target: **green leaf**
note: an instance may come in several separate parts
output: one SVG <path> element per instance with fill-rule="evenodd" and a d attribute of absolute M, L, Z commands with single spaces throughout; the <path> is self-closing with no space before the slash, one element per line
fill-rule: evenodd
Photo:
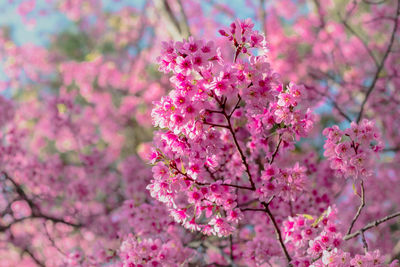
<path fill-rule="evenodd" d="M 67 106 L 65 104 L 59 103 L 58 105 L 57 103 L 57 108 L 59 113 L 62 114 L 64 114 L 67 110 Z"/>
<path fill-rule="evenodd" d="M 297 214 L 300 215 L 309 220 L 314 220 L 313 216 L 312 216 L 308 214 Z"/>
<path fill-rule="evenodd" d="M 358 195 L 358 193 L 356 187 L 354 182 L 352 186 L 354 194 L 357 195 Z"/>
<path fill-rule="evenodd" d="M 185 174 L 186 174 L 186 172 L 183 162 L 181 162 L 181 172 Z"/>
<path fill-rule="evenodd" d="M 327 212 L 326 209 L 314 222 L 312 225 L 312 227 L 316 227 L 318 224 L 318 223 L 322 221 L 322 220 L 325 216 Z"/>

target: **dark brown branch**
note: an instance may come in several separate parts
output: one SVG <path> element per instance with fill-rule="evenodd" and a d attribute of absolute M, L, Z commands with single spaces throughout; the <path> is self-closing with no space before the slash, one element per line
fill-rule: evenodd
<path fill-rule="evenodd" d="M 55 241 L 51 236 L 47 228 L 46 223 L 43 223 L 43 226 L 45 230 L 46 235 L 51 243 L 53 247 L 54 247 L 63 255 L 67 257 L 69 256 L 61 250 L 57 245 Z"/>
<path fill-rule="evenodd" d="M 365 237 L 364 232 L 365 231 L 361 231 L 361 235 L 363 244 L 363 247 L 366 254 L 368 251 L 368 244 Z"/>
<path fill-rule="evenodd" d="M 13 225 L 26 220 L 33 219 L 43 219 L 51 221 L 54 223 L 61 223 L 74 227 L 81 227 L 82 225 L 69 222 L 62 219 L 57 218 L 50 216 L 42 214 L 36 214 L 30 216 L 17 219 L 16 219 L 12 222 L 4 226 L 1 226 L 0 224 L 0 232 L 4 232 L 9 229 Z"/>
<path fill-rule="evenodd" d="M 266 205 L 269 205 L 275 197 L 275 195 L 271 196 L 270 198 L 266 203 Z M 264 202 L 263 201 L 263 203 L 264 203 Z"/>
<path fill-rule="evenodd" d="M 215 181 L 219 180 L 219 178 L 217 178 L 213 172 L 205 165 L 206 166 L 204 166 L 207 172 L 209 173 L 211 178 Z"/>
<path fill-rule="evenodd" d="M 18 223 L 27 219 L 41 218 L 47 220 L 53 221 L 55 223 L 61 223 L 75 227 L 80 227 L 83 225 L 79 224 L 73 223 L 66 221 L 63 219 L 54 217 L 50 215 L 43 214 L 40 210 L 38 206 L 30 199 L 22 188 L 14 179 L 9 176 L 7 172 L 3 171 L 2 174 L 5 178 L 5 179 L 10 181 L 13 185 L 15 188 L 17 195 L 18 193 L 19 198 L 27 202 L 32 212 L 32 215 L 30 216 L 14 220 L 13 222 L 5 226 L 0 226 L 0 232 L 3 232 L 9 229 L 13 224 Z"/>
<path fill-rule="evenodd" d="M 31 199 L 29 199 L 25 192 L 23 190 L 21 186 L 13 179 L 8 175 L 8 173 L 3 171 L 2 173 L 6 180 L 8 180 L 12 183 L 15 188 L 16 192 L 21 198 L 27 202 L 33 213 L 34 212 L 38 209 L 37 208 L 36 206 Z"/>
<path fill-rule="evenodd" d="M 29 248 L 28 247 L 24 249 L 23 252 L 24 253 L 26 253 L 34 260 L 37 265 L 41 267 L 45 267 L 45 264 L 37 258 Z"/>
<path fill-rule="evenodd" d="M 8 214 L 12 213 L 11 207 L 14 202 L 19 200 L 22 198 L 18 197 L 10 201 L 9 202 L 5 208 L 1 211 L 0 216 L 1 217 L 6 216 L 4 215 Z"/>
<path fill-rule="evenodd" d="M 279 150 L 279 148 L 281 144 L 282 140 L 281 136 L 279 136 L 279 141 L 275 149 L 274 153 L 273 153 L 269 162 L 269 164 L 272 164 Z"/>
<path fill-rule="evenodd" d="M 248 173 L 250 183 L 251 185 L 251 189 L 254 190 L 256 189 L 255 184 L 252 178 L 252 177 L 246 157 L 243 152 L 238 141 L 235 133 L 232 126 L 230 119 L 224 109 L 224 114 L 228 122 L 228 128 L 231 133 L 233 139 L 236 147 L 240 155 L 242 162 L 244 165 L 246 169 L 247 175 Z"/>
<path fill-rule="evenodd" d="M 29 217 L 25 217 L 17 219 L 16 219 L 12 222 L 4 226 L 1 226 L 0 224 L 0 232 L 4 232 L 9 229 L 9 228 L 15 224 L 23 221 L 29 219 L 34 218 L 30 216 Z"/>
<path fill-rule="evenodd" d="M 188 173 L 183 173 L 182 171 L 177 168 L 177 166 L 173 165 L 172 164 L 172 168 L 180 174 L 186 177 L 185 178 L 185 179 L 191 181 L 196 184 L 201 186 L 205 186 L 212 185 L 209 183 L 205 183 L 199 182 L 194 179 L 187 174 Z M 221 183 L 220 185 L 232 187 L 240 189 L 253 190 L 251 187 L 238 185 L 234 184 Z"/>
<path fill-rule="evenodd" d="M 353 219 L 352 220 L 348 230 L 346 234 L 347 235 L 349 235 L 350 234 L 352 229 L 354 225 L 361 213 L 361 212 L 365 205 L 365 194 L 364 189 L 363 180 L 361 180 L 361 197 L 360 195 L 361 201 L 360 206 L 359 206 L 357 211 Z"/>
<path fill-rule="evenodd" d="M 209 125 L 214 127 L 218 127 L 225 128 L 229 129 L 229 126 L 228 125 L 224 125 L 220 124 L 212 123 L 204 121 L 203 123 L 206 125 Z"/>
<path fill-rule="evenodd" d="M 78 228 L 84 226 L 81 224 L 79 224 L 66 221 L 63 219 L 58 218 L 51 216 L 40 213 L 40 214 L 33 215 L 32 218 L 40 218 L 51 221 L 54 223 L 60 223 L 74 227 Z"/>
<path fill-rule="evenodd" d="M 230 254 L 230 256 L 229 254 L 231 262 L 233 262 L 234 258 L 233 260 L 233 238 L 231 234 L 229 237 Z"/>
<path fill-rule="evenodd" d="M 289 254 L 285 245 L 282 238 L 282 234 L 278 225 L 275 219 L 275 218 L 271 212 L 268 205 L 266 203 L 262 203 L 265 208 L 265 211 L 270 219 L 273 225 L 275 232 L 277 241 L 278 241 L 285 256 L 288 262 L 288 265 L 292 267 L 293 266 L 291 263 L 292 260 L 290 255 Z"/>
<path fill-rule="evenodd" d="M 245 209 L 241 209 L 241 211 L 258 211 L 265 212 L 265 209 L 261 208 L 243 208 Z"/>
<path fill-rule="evenodd" d="M 352 239 L 352 238 L 356 237 L 362 233 L 360 232 L 364 232 L 385 222 L 392 219 L 397 217 L 400 216 L 400 211 L 397 212 L 382 218 L 369 223 L 359 230 L 351 234 L 345 235 L 343 239 L 346 240 Z"/>
<path fill-rule="evenodd" d="M 375 75 L 371 84 L 368 89 L 364 99 L 361 105 L 361 106 L 357 119 L 357 123 L 361 120 L 363 113 L 365 105 L 367 102 L 369 97 L 373 90 L 383 68 L 387 58 L 391 50 L 394 43 L 395 38 L 398 26 L 398 20 L 400 13 L 400 0 L 398 0 L 397 3 L 396 19 L 395 20 L 393 30 L 390 39 L 389 44 L 383 57 L 376 71 Z"/>
<path fill-rule="evenodd" d="M 223 114 L 223 112 L 221 111 L 215 110 L 211 110 L 207 109 L 206 111 L 210 113 L 214 113 Z"/>
<path fill-rule="evenodd" d="M 239 107 L 241 101 L 241 97 L 239 93 L 238 95 L 238 99 L 237 102 L 232 110 L 228 116 L 229 120 L 231 118 L 234 113 Z"/>
<path fill-rule="evenodd" d="M 227 114 L 226 110 L 225 109 L 227 100 L 228 99 L 223 97 L 222 96 L 220 100 L 216 95 L 213 95 L 214 98 L 220 106 L 222 114 L 223 114 L 227 121 L 228 125 L 227 129 L 229 130 L 232 136 L 233 140 L 238 152 L 239 152 L 243 164 L 245 167 L 247 175 L 248 173 L 250 183 L 251 185 L 251 190 L 255 190 L 256 188 L 250 170 L 249 165 L 243 151 L 242 150 L 238 141 L 234 130 L 230 118 L 231 120 L 231 114 Z M 239 106 L 239 104 L 241 100 L 241 97 L 238 93 L 238 99 L 237 104 L 236 104 L 234 109 Z"/>
<path fill-rule="evenodd" d="M 238 185 L 232 184 L 230 184 L 223 183 L 220 185 L 232 187 L 240 189 L 253 190 L 253 188 L 251 187 Z"/>

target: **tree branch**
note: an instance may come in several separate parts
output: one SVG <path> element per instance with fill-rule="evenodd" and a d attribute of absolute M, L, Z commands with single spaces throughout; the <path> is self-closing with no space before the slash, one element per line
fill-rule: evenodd
<path fill-rule="evenodd" d="M 282 141 L 281 134 L 279 137 L 279 141 L 274 152 L 271 157 L 270 162 L 269 160 L 269 164 L 272 164 L 277 154 Z"/>
<path fill-rule="evenodd" d="M 361 106 L 357 119 L 357 123 L 361 120 L 363 113 L 365 105 L 367 102 L 370 95 L 375 87 L 375 85 L 384 66 L 386 60 L 389 54 L 394 43 L 395 38 L 398 26 L 400 11 L 400 0 L 398 0 L 397 3 L 396 19 L 395 20 L 393 30 L 390 39 L 389 44 L 383 57 L 376 71 L 375 75 L 371 84 L 368 89 L 364 99 L 361 105 Z"/>
<path fill-rule="evenodd" d="M 364 189 L 363 180 L 361 180 L 361 194 L 360 199 L 361 197 L 361 202 L 356 214 L 355 215 L 346 234 L 347 235 L 349 235 L 350 234 L 352 229 L 354 225 L 361 213 L 361 212 L 365 205 L 365 194 Z"/>
<path fill-rule="evenodd" d="M 245 167 L 247 175 L 248 173 L 250 183 L 251 185 L 251 190 L 255 190 L 256 188 L 250 170 L 246 157 L 240 146 L 238 141 L 234 130 L 230 119 L 233 114 L 234 111 L 239 105 L 241 100 L 241 97 L 239 93 L 238 95 L 238 100 L 233 110 L 230 114 L 227 113 L 225 109 L 227 100 L 227 98 L 221 97 L 221 99 L 220 99 L 215 95 L 213 95 L 215 100 L 217 101 L 220 106 L 222 114 L 226 118 L 228 125 L 227 129 L 229 130 L 232 136 L 233 140 L 238 152 L 239 152 L 243 164 Z"/>
<path fill-rule="evenodd" d="M 400 216 L 400 211 L 399 211 L 392 214 L 382 218 L 369 223 L 359 230 L 351 234 L 345 235 L 343 239 L 347 241 L 348 240 L 358 236 L 359 235 L 363 232 L 364 232 L 385 222 L 392 219 L 397 217 Z"/>
<path fill-rule="evenodd" d="M 268 205 L 264 202 L 262 203 L 265 208 L 265 211 L 272 222 L 275 232 L 277 241 L 278 241 L 281 247 L 288 262 L 288 265 L 292 267 L 293 266 L 291 263 L 292 260 L 283 241 L 281 232 L 275 218 L 271 212 Z"/>
<path fill-rule="evenodd" d="M 0 232 L 3 232 L 7 230 L 14 224 L 28 219 L 41 218 L 47 220 L 53 221 L 55 223 L 62 223 L 71 226 L 76 227 L 80 227 L 84 225 L 80 224 L 79 224 L 66 221 L 63 219 L 54 217 L 51 215 L 47 215 L 42 213 L 37 205 L 30 199 L 22 188 L 14 179 L 9 176 L 7 172 L 3 171 L 2 170 L 2 175 L 4 176 L 6 180 L 8 180 L 12 183 L 15 188 L 17 194 L 18 194 L 19 198 L 27 202 L 32 212 L 32 215 L 27 217 L 20 218 L 15 220 L 9 224 L 5 226 L 0 226 Z"/>
<path fill-rule="evenodd" d="M 366 254 L 368 251 L 368 244 L 365 237 L 364 232 L 365 231 L 361 231 L 361 235 L 363 244 L 363 247 Z"/>
<path fill-rule="evenodd" d="M 236 147 L 240 155 L 242 162 L 244 165 L 246 169 L 247 175 L 248 173 L 250 183 L 251 185 L 251 189 L 254 190 L 256 189 L 255 184 L 252 178 L 252 177 L 246 157 L 243 152 L 238 142 L 236 135 L 234 131 L 229 117 L 224 110 L 224 115 L 226 118 L 228 122 L 228 128 L 231 133 L 233 139 Z"/>
<path fill-rule="evenodd" d="M 185 178 L 185 179 L 191 181 L 196 184 L 201 186 L 205 186 L 212 185 L 209 183 L 205 183 L 199 182 L 194 179 L 187 174 L 188 173 L 183 173 L 182 171 L 178 169 L 176 165 L 173 165 L 172 168 L 174 169 L 180 174 L 186 177 Z M 240 189 L 253 190 L 253 188 L 251 187 L 238 185 L 234 184 L 223 183 L 219 185 L 232 187 Z"/>
<path fill-rule="evenodd" d="M 35 256 L 31 250 L 28 247 L 24 249 L 23 252 L 23 253 L 27 253 L 35 262 L 38 266 L 42 267 L 46 267 L 46 265 Z"/>

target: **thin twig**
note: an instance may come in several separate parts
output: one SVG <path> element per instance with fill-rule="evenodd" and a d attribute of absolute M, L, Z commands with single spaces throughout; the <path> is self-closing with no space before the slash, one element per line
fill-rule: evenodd
<path fill-rule="evenodd" d="M 364 189 L 363 180 L 361 180 L 361 197 L 360 195 L 361 201 L 360 206 L 358 208 L 357 212 L 354 217 L 346 234 L 347 235 L 349 235 L 350 234 L 352 229 L 354 225 L 361 213 L 361 212 L 365 205 L 365 194 Z"/>
<path fill-rule="evenodd" d="M 3 232 L 10 228 L 13 224 L 20 222 L 24 220 L 29 219 L 40 218 L 52 221 L 55 223 L 61 223 L 75 227 L 80 227 L 83 225 L 78 223 L 73 223 L 66 221 L 63 219 L 54 217 L 50 215 L 43 214 L 40 210 L 38 206 L 30 199 L 22 188 L 7 172 L 3 171 L 1 173 L 5 178 L 5 179 L 10 181 L 13 185 L 15 188 L 16 192 L 22 200 L 26 201 L 28 204 L 32 212 L 32 216 L 22 218 L 15 220 L 11 223 L 5 226 L 0 226 L 0 232 Z"/>
<path fill-rule="evenodd" d="M 231 118 L 234 113 L 239 107 L 241 101 L 241 97 L 239 93 L 238 95 L 238 99 L 237 102 L 232 110 L 228 116 L 229 120 Z"/>
<path fill-rule="evenodd" d="M 1 226 L 0 224 L 0 232 L 4 232 L 10 228 L 15 224 L 32 218 L 30 215 L 29 217 L 25 217 L 16 219 L 12 222 L 4 226 Z"/>
<path fill-rule="evenodd" d="M 208 125 L 215 127 L 218 127 L 225 128 L 229 129 L 229 126 L 227 125 L 225 125 L 214 123 L 204 121 L 203 124 Z"/>
<path fill-rule="evenodd" d="M 365 105 L 367 102 L 369 97 L 373 90 L 383 68 L 386 60 L 389 54 L 394 43 L 395 38 L 398 26 L 398 20 L 400 13 L 400 0 L 398 0 L 397 3 L 396 19 L 395 20 L 393 29 L 389 43 L 389 44 L 383 57 L 378 67 L 372 82 L 368 89 L 364 99 L 361 105 L 361 106 L 357 119 L 357 123 L 361 120 L 363 113 Z"/>
<path fill-rule="evenodd" d="M 69 256 L 65 253 L 59 248 L 55 242 L 55 241 L 51 236 L 47 228 L 47 227 L 46 223 L 43 223 L 43 224 L 45 231 L 46 234 L 53 247 L 54 247 L 63 255 L 67 257 Z"/>
<path fill-rule="evenodd" d="M 261 208 L 243 208 L 245 209 L 241 209 L 241 211 L 258 211 L 265 212 L 265 209 Z"/>
<path fill-rule="evenodd" d="M 45 267 L 45 264 L 37 258 L 29 248 L 26 248 L 22 251 L 28 254 L 35 262 L 38 266 L 43 267 Z"/>
<path fill-rule="evenodd" d="M 228 99 L 223 97 L 220 99 L 214 95 L 214 99 L 217 101 L 220 106 L 222 114 L 223 114 L 227 121 L 228 125 L 228 127 L 227 127 L 231 134 L 235 145 L 240 155 L 243 164 L 245 167 L 247 175 L 248 173 L 250 183 L 251 185 L 251 190 L 255 190 L 256 188 L 250 170 L 249 165 L 243 151 L 242 150 L 238 141 L 234 130 L 230 119 L 233 113 L 228 114 L 225 109 L 227 100 Z M 238 93 L 238 99 L 237 104 L 236 104 L 234 109 L 239 106 L 240 101 L 241 97 Z"/>
<path fill-rule="evenodd" d="M 283 241 L 281 232 L 275 218 L 271 212 L 268 205 L 264 202 L 262 203 L 265 208 L 265 211 L 272 222 L 275 232 L 277 241 L 278 241 L 281 247 L 288 262 L 288 265 L 292 267 L 293 266 L 291 263 L 292 260 Z"/>
<path fill-rule="evenodd" d="M 364 232 L 385 222 L 392 219 L 397 217 L 400 216 L 400 211 L 397 212 L 382 218 L 369 223 L 359 230 L 351 234 L 345 235 L 343 239 L 346 240 L 352 239 L 352 238 L 356 237 L 362 233 L 360 232 Z"/>
<path fill-rule="evenodd" d="M 365 237 L 364 232 L 365 231 L 361 231 L 361 235 L 363 244 L 363 247 L 366 254 L 368 251 L 368 244 Z"/>
<path fill-rule="evenodd" d="M 246 157 L 243 152 L 239 144 L 235 133 L 233 129 L 232 125 L 230 121 L 230 117 L 229 119 L 228 116 L 226 113 L 224 114 L 228 121 L 229 131 L 230 131 L 236 147 L 240 155 L 242 162 L 244 165 L 246 169 L 246 171 L 248 175 L 252 190 L 254 190 L 256 189 L 255 184 L 252 178 L 252 177 Z"/>
<path fill-rule="evenodd" d="M 277 154 L 282 141 L 281 134 L 279 137 L 279 141 L 275 149 L 274 153 L 273 153 L 269 162 L 269 164 L 272 164 Z"/>
<path fill-rule="evenodd" d="M 231 234 L 229 237 L 230 252 L 230 258 L 233 263 L 233 239 Z"/>
<path fill-rule="evenodd" d="M 194 179 L 187 174 L 178 169 L 176 165 L 172 165 L 171 167 L 180 174 L 186 177 L 184 179 L 188 180 L 198 185 L 203 186 L 208 186 L 212 184 L 208 183 L 205 183 L 199 182 Z M 219 185 L 232 187 L 240 189 L 253 190 L 252 187 L 238 185 L 234 184 L 223 183 Z"/>

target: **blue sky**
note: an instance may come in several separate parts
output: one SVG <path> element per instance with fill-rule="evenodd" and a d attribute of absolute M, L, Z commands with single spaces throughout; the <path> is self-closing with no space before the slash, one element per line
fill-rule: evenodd
<path fill-rule="evenodd" d="M 28 18 L 32 18 L 36 20 L 36 24 L 34 27 L 30 27 L 24 24 L 22 18 L 17 12 L 17 8 L 24 0 L 0 0 L 0 26 L 7 26 L 11 27 L 12 39 L 18 44 L 33 43 L 39 45 L 45 45 L 49 43 L 49 37 L 53 34 L 72 25 L 72 22 L 68 20 L 64 14 L 50 9 L 50 5 L 44 0 L 36 0 L 36 6 L 33 12 L 28 15 Z M 142 6 L 145 0 L 101 0 L 104 9 L 112 11 L 118 10 L 125 6 L 131 5 L 132 6 Z M 41 15 L 42 11 L 46 13 L 45 16 Z"/>
<path fill-rule="evenodd" d="M 29 43 L 44 46 L 48 45 L 50 42 L 50 38 L 56 33 L 73 25 L 73 23 L 63 14 L 52 9 L 50 4 L 47 3 L 46 0 L 36 0 L 36 4 L 35 9 L 26 17 L 29 19 L 33 19 L 37 22 L 33 28 L 25 24 L 22 18 L 17 11 L 18 6 L 25 0 L 0 0 L 0 27 L 10 27 L 11 39 L 18 45 Z M 138 6 L 142 6 L 145 0 L 101 0 L 104 9 L 112 11 L 118 10 L 127 5 Z M 0 64 L 0 80 L 7 80 L 2 69 L 2 64 Z M 40 14 L 45 13 L 45 16 Z"/>
<path fill-rule="evenodd" d="M 68 20 L 65 16 L 59 13 L 49 12 L 44 16 L 39 15 L 41 11 L 49 10 L 49 5 L 43 0 L 37 0 L 36 9 L 27 17 L 36 19 L 36 27 L 30 27 L 24 24 L 22 18 L 17 12 L 17 6 L 25 0 L 8 1 L 10 0 L 2 0 L 0 3 L 0 26 L 9 26 L 11 29 L 12 38 L 17 44 L 32 43 L 40 45 L 48 44 L 50 35 L 60 30 L 60 28 L 67 27 L 70 22 Z"/>
<path fill-rule="evenodd" d="M 73 27 L 73 22 L 68 19 L 65 15 L 51 8 L 56 0 L 52 0 L 50 5 L 47 0 L 36 0 L 36 4 L 35 8 L 26 18 L 33 19 L 37 22 L 34 27 L 30 27 L 23 22 L 23 18 L 18 14 L 17 9 L 21 3 L 28 0 L 0 0 L 0 27 L 5 26 L 10 27 L 11 38 L 18 45 L 29 43 L 45 46 L 49 44 L 52 36 L 64 29 Z M 101 1 L 103 8 L 108 11 L 116 11 L 125 6 L 132 6 L 140 8 L 144 5 L 145 0 L 97 0 Z M 236 12 L 239 19 L 244 19 L 250 17 L 254 17 L 254 10 L 246 5 L 245 1 L 217 0 L 221 3 L 226 4 Z M 231 21 L 231 19 L 221 14 L 216 18 L 228 26 Z M 2 66 L 0 62 L 0 80 L 6 79 L 2 70 Z M 210 8 L 210 4 L 205 1 L 202 4 L 205 11 Z M 260 29 L 260 25 L 256 24 L 256 28 Z"/>
<path fill-rule="evenodd" d="M 53 34 L 72 25 L 72 22 L 67 19 L 65 15 L 50 9 L 50 5 L 44 0 L 36 0 L 36 6 L 33 12 L 28 15 L 28 18 L 32 18 L 36 20 L 36 24 L 34 27 L 30 27 L 24 24 L 22 18 L 17 12 L 17 8 L 22 2 L 28 0 L 0 0 L 0 26 L 9 26 L 12 30 L 12 38 L 17 44 L 32 43 L 39 45 L 45 45 L 49 43 L 49 37 Z M 139 7 L 143 6 L 145 0 L 100 0 L 105 10 L 114 11 L 118 10 L 125 6 L 132 6 Z M 243 19 L 254 16 L 254 10 L 248 7 L 241 1 L 236 1 L 220 0 L 221 3 L 226 3 L 234 10 L 238 10 L 238 18 Z M 228 24 L 232 21 L 225 16 L 221 15 L 218 19 Z M 210 6 L 204 2 L 205 11 Z M 40 15 L 41 12 L 46 12 L 45 16 Z"/>

